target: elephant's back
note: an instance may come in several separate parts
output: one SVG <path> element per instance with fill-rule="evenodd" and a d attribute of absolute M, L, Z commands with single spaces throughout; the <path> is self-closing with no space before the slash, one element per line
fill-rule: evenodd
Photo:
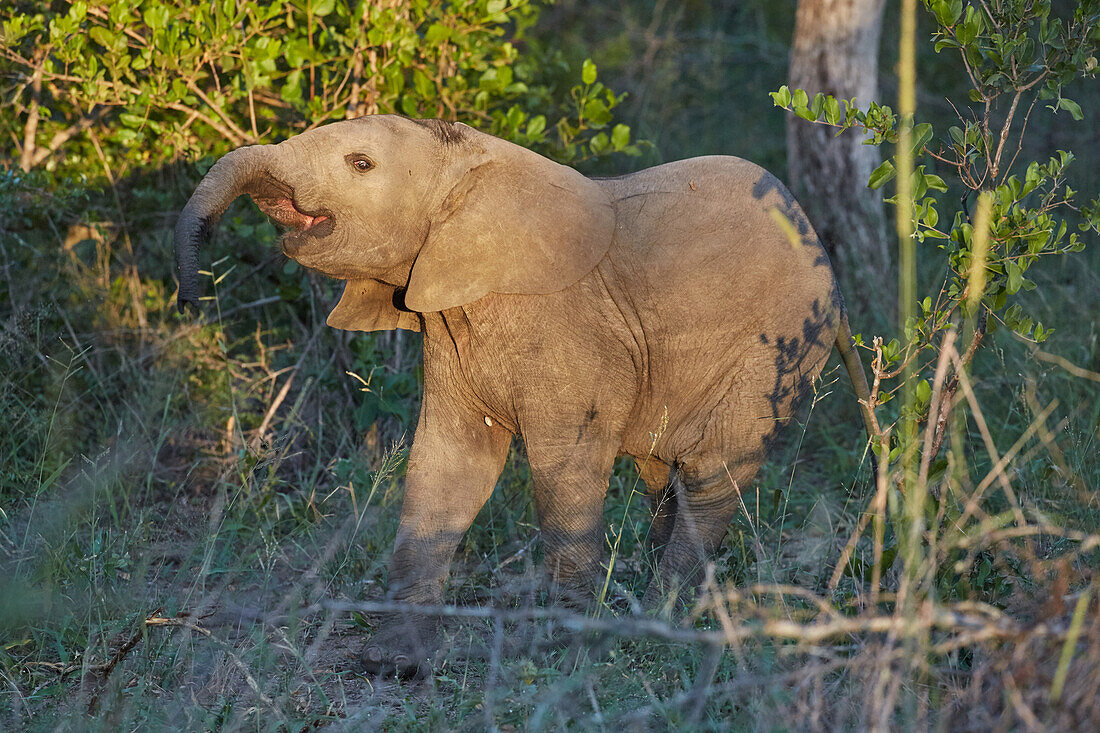
<path fill-rule="evenodd" d="M 827 255 L 804 212 L 784 185 L 772 174 L 748 161 L 730 156 L 708 156 L 668 163 L 615 179 L 601 180 L 615 204 L 617 240 L 609 253 L 616 264 L 632 271 L 630 277 L 647 282 L 645 289 L 666 294 L 706 310 L 714 309 L 706 303 L 715 299 L 747 306 L 762 307 L 788 301 L 800 313 L 805 299 L 816 299 L 819 308 L 825 308 L 838 298 L 834 276 Z"/>
<path fill-rule="evenodd" d="M 668 409 L 670 459 L 693 446 L 759 442 L 757 419 L 783 420 L 831 350 L 841 301 L 827 256 L 801 208 L 778 179 L 753 163 L 735 157 L 713 156 L 674 162 L 601 183 L 616 203 L 617 237 L 603 266 L 607 279 L 631 297 L 631 308 L 637 311 L 648 374 L 636 418 L 647 425 Z M 731 436 L 743 428 L 754 435 Z"/>
<path fill-rule="evenodd" d="M 819 264 L 823 249 L 803 210 L 783 183 L 768 171 L 749 161 L 731 156 L 705 156 L 668 163 L 616 178 L 598 179 L 615 204 L 618 227 L 622 240 L 631 242 L 632 246 L 656 255 L 667 253 L 678 258 L 696 253 L 710 257 L 706 244 L 721 248 L 721 254 L 733 257 L 775 258 L 791 262 L 790 252 L 805 248 L 804 259 L 811 265 L 828 265 L 827 257 Z M 698 239 L 698 234 L 711 235 L 706 241 Z M 693 239 L 698 246 L 684 247 Z"/>

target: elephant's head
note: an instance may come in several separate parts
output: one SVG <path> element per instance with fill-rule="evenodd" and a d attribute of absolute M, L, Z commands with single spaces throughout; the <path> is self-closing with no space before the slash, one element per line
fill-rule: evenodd
<path fill-rule="evenodd" d="M 395 116 L 373 116 L 327 125 L 275 145 L 245 147 L 227 154 L 210 169 L 181 214 L 175 232 L 180 304 L 198 301 L 198 246 L 234 198 L 247 193 L 274 220 L 290 229 L 282 239 L 283 251 L 301 264 L 348 283 L 340 302 L 329 317 L 330 325 L 355 331 L 419 327 L 413 311 L 432 312 L 469 303 L 489 293 L 548 293 L 568 287 L 594 268 L 612 243 L 615 228 L 612 204 L 600 186 L 582 175 L 523 148 L 462 125 L 435 120 L 410 120 Z"/>

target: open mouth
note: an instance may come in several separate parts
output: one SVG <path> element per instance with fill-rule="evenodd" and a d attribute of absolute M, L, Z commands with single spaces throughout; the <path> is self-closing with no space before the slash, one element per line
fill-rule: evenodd
<path fill-rule="evenodd" d="M 286 238 L 300 239 L 305 236 L 314 237 L 326 237 L 333 231 L 332 213 L 324 210 L 310 211 L 303 210 L 295 203 L 294 188 L 273 177 L 263 176 L 250 182 L 248 193 L 260 210 L 277 223 L 291 230 L 286 234 Z"/>
<path fill-rule="evenodd" d="M 313 234 L 320 234 L 322 228 L 331 231 L 331 215 L 320 212 L 305 212 L 298 209 L 291 197 L 280 197 L 254 196 L 253 199 L 258 207 L 268 216 L 278 223 L 291 229 L 300 234 L 308 233 Z M 330 222 L 330 227 L 320 227 L 323 222 Z"/>

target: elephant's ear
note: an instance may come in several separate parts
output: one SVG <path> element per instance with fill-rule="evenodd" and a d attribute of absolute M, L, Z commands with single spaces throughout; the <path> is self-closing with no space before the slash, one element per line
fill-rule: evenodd
<path fill-rule="evenodd" d="M 413 313 L 400 310 L 395 305 L 395 286 L 373 280 L 351 280 L 346 282 L 342 296 L 327 318 L 327 324 L 332 327 L 352 331 L 372 331 L 402 329 L 413 331 L 420 331 L 419 318 Z"/>
<path fill-rule="evenodd" d="M 519 146 L 458 124 L 448 134 L 444 154 L 463 171 L 430 223 L 430 230 L 413 267 L 404 301 L 413 311 L 432 312 L 469 303 L 490 292 L 529 294 L 551 293 L 568 287 L 594 269 L 612 244 L 615 228 L 614 209 L 603 187 L 577 172 Z"/>

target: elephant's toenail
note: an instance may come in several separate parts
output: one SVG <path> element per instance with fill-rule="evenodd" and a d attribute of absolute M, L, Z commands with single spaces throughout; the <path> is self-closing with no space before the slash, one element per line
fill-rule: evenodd
<path fill-rule="evenodd" d="M 365 655 L 367 660 L 371 662 L 381 662 L 381 657 L 380 650 L 376 648 L 368 648 Z"/>

